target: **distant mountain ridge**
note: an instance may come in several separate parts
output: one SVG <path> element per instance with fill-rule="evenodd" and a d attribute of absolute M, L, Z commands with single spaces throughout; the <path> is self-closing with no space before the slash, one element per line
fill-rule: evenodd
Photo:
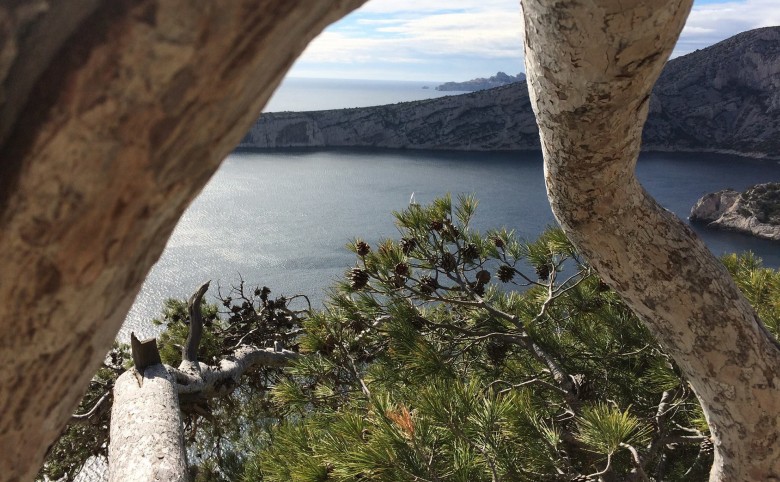
<path fill-rule="evenodd" d="M 649 117 L 643 135 L 643 151 L 666 151 L 728 152 L 757 157 L 780 158 L 780 27 L 768 27 L 742 33 L 709 47 L 669 61 L 651 95 Z M 326 147 L 369 147 L 421 149 L 480 150 L 540 150 L 538 132 L 525 81 L 488 90 L 419 101 L 364 108 L 309 112 L 263 114 L 240 144 L 242 148 Z"/>
<path fill-rule="evenodd" d="M 525 76 L 522 72 L 515 76 L 509 75 L 503 72 L 499 72 L 495 75 L 488 78 L 478 78 L 462 82 L 447 82 L 436 87 L 435 90 L 440 91 L 476 91 L 489 89 L 523 81 L 525 80 Z"/>

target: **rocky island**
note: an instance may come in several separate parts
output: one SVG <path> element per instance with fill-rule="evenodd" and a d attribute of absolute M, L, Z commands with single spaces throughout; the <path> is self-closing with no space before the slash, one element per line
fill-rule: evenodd
<path fill-rule="evenodd" d="M 462 82 L 447 82 L 436 87 L 435 90 L 440 91 L 462 91 L 466 92 L 490 89 L 518 82 L 525 81 L 525 76 L 522 72 L 515 76 L 509 75 L 503 72 L 499 72 L 495 75 L 488 78 L 478 78 Z"/>
<path fill-rule="evenodd" d="M 712 228 L 741 232 L 765 239 L 780 241 L 780 183 L 765 183 L 753 186 L 741 193 L 731 189 L 727 189 L 707 194 L 699 199 L 691 211 L 689 219 L 693 222 L 703 223 Z"/>

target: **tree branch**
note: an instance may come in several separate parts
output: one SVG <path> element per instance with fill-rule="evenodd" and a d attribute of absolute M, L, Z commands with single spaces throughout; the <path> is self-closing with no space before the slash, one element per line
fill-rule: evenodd
<path fill-rule="evenodd" d="M 112 397 L 112 390 L 108 390 L 102 396 L 89 411 L 83 414 L 73 414 L 71 417 L 70 423 L 81 424 L 88 423 L 104 412 L 110 405 L 104 403 Z"/>
<path fill-rule="evenodd" d="M 210 281 L 206 281 L 190 298 L 188 304 L 188 309 L 190 320 L 190 325 L 186 343 L 182 350 L 182 361 L 197 364 L 197 353 L 202 336 L 203 322 L 203 318 L 201 308 L 202 299 L 209 287 Z"/>
<path fill-rule="evenodd" d="M 241 376 L 249 370 L 257 366 L 274 367 L 284 367 L 301 355 L 296 352 L 285 350 L 276 351 L 272 348 L 258 348 L 250 346 L 244 346 L 236 350 L 233 355 L 220 361 L 216 367 L 200 364 L 200 377 L 198 378 L 169 367 L 166 368 L 177 378 L 177 389 L 179 394 L 189 394 L 200 392 L 212 397 L 231 391 L 238 383 Z M 188 384 L 183 384 L 179 381 L 186 381 Z"/>

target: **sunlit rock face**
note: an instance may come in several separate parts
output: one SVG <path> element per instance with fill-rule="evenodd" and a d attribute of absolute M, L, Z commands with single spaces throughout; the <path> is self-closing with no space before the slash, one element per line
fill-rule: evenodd
<path fill-rule="evenodd" d="M 729 189 L 707 194 L 697 201 L 692 210 L 690 216 L 691 221 L 704 223 L 709 227 L 740 232 L 756 236 L 761 238 L 780 241 L 780 183 L 766 183 L 753 186 L 742 193 Z"/>
<path fill-rule="evenodd" d="M 733 152 L 765 157 L 780 157 L 780 78 L 780 27 L 770 27 L 745 32 L 710 47 L 673 60 L 668 63 L 653 91 L 650 107 L 650 117 L 643 136 L 645 148 L 659 150 L 692 150 Z"/>
<path fill-rule="evenodd" d="M 650 98 L 650 112 L 643 136 L 643 151 L 679 151 L 732 152 L 750 156 L 780 158 L 780 63 L 780 27 L 770 27 L 743 33 L 710 47 L 673 60 L 668 63 Z M 539 139 L 525 81 L 502 87 L 463 95 L 374 107 L 312 112 L 263 114 L 240 144 L 247 148 L 320 147 L 365 147 L 474 150 L 540 150 Z"/>

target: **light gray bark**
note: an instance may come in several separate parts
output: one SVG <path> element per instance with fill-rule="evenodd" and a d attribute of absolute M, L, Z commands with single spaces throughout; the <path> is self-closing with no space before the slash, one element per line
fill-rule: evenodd
<path fill-rule="evenodd" d="M 710 480 L 739 481 L 780 480 L 780 350 L 718 260 L 683 222 L 657 204 L 641 187 L 634 174 L 650 92 L 684 24 L 693 0 L 660 0 L 656 2 L 633 0 L 555 1 L 523 0 L 526 64 L 530 92 L 540 129 L 548 193 L 555 215 L 570 238 L 610 286 L 614 288 L 643 320 L 679 365 L 699 397 L 711 429 L 716 452 Z"/>
<path fill-rule="evenodd" d="M 178 397 L 175 381 L 162 364 L 147 367 L 142 377 L 133 369 L 127 371 L 118 378 L 114 387 L 114 402 L 111 415 L 109 458 L 109 482 L 182 482 L 188 480 L 187 467 Z"/>
<path fill-rule="evenodd" d="M 219 365 L 214 367 L 201 363 L 185 360 L 178 369 L 158 364 L 146 368 L 142 377 L 134 368 L 122 374 L 116 381 L 111 416 L 109 458 L 109 480 L 113 482 L 134 481 L 184 481 L 188 477 L 183 436 L 181 429 L 180 396 L 201 400 L 225 395 L 237 387 L 242 376 L 256 366 L 283 367 L 299 356 L 296 352 L 271 348 L 261 349 L 249 346 L 240 346 L 233 355 L 220 361 Z"/>
<path fill-rule="evenodd" d="M 194 370 L 189 362 L 183 362 L 177 371 L 169 367 L 169 371 L 175 374 L 178 385 L 177 389 L 179 394 L 188 394 L 199 393 L 208 398 L 218 396 L 236 387 L 242 375 L 255 366 L 278 367 L 287 366 L 290 362 L 300 356 L 297 352 L 286 350 L 277 351 L 273 348 L 258 348 L 251 346 L 240 346 L 233 355 L 220 361 L 218 366 L 214 367 L 198 362 L 198 368 Z"/>
<path fill-rule="evenodd" d="M 294 59 L 325 26 L 361 4 L 364 0 L 237 0 L 226 2 L 191 0 L 29 0 L 0 2 L 0 236 L 0 412 L 0 481 L 31 480 L 42 462 L 47 446 L 58 436 L 114 338 L 148 270 L 157 259 L 182 212 L 253 123 Z"/>

